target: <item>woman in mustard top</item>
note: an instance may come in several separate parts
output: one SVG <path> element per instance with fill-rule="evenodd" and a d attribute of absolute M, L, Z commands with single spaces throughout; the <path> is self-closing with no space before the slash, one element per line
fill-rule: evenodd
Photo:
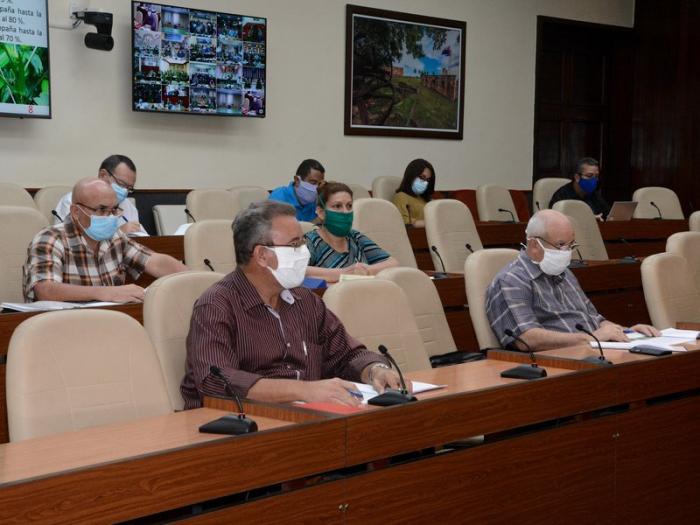
<path fill-rule="evenodd" d="M 400 186 L 396 191 L 393 201 L 399 210 L 406 225 L 412 225 L 418 227 L 424 227 L 424 207 L 431 199 L 435 185 L 435 172 L 433 166 L 427 161 L 423 159 L 415 159 L 409 163 L 406 169 Z"/>

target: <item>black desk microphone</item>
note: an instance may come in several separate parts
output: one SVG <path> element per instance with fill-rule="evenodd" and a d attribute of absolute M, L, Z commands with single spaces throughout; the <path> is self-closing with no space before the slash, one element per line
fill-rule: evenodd
<path fill-rule="evenodd" d="M 433 278 L 436 279 L 443 279 L 448 277 L 444 263 L 444 262 L 441 256 L 436 247 L 437 246 L 431 245 L 431 249 L 437 256 L 439 260 L 442 267 L 443 272 L 434 272 L 433 274 Z"/>
<path fill-rule="evenodd" d="M 239 413 L 237 415 L 231 414 L 205 424 L 199 427 L 199 431 L 205 433 L 238 435 L 256 432 L 258 429 L 256 422 L 246 417 L 244 412 L 242 403 L 240 398 L 228 380 L 223 374 L 220 368 L 212 365 L 210 369 L 211 374 L 223 381 L 225 390 L 228 396 L 236 401 Z"/>
<path fill-rule="evenodd" d="M 501 372 L 501 377 L 529 380 L 535 379 L 548 376 L 546 370 L 537 365 L 534 352 L 528 343 L 518 336 L 517 336 L 509 329 L 505 329 L 504 332 L 507 336 L 523 344 L 527 348 L 531 361 L 531 365 L 519 365 L 513 368 Z"/>
<path fill-rule="evenodd" d="M 474 251 L 470 243 L 466 243 L 465 246 L 465 247 L 472 255 L 474 252 Z"/>
<path fill-rule="evenodd" d="M 387 390 L 383 393 L 369 400 L 368 404 L 379 406 L 390 406 L 412 402 L 417 400 L 414 396 L 409 393 L 402 373 L 399 366 L 384 345 L 379 345 L 378 349 L 383 356 L 386 357 L 397 371 L 399 376 L 401 387 L 401 391 L 391 390 Z"/>
<path fill-rule="evenodd" d="M 208 258 L 205 258 L 203 261 L 206 266 L 213 272 L 215 272 L 215 270 L 211 262 Z"/>
<path fill-rule="evenodd" d="M 596 342 L 599 350 L 600 356 L 593 356 L 585 358 L 583 361 L 603 366 L 612 366 L 612 362 L 608 361 L 605 357 L 603 351 L 602 346 L 598 338 L 591 332 L 585 328 L 584 328 L 582 324 L 578 323 L 575 326 L 576 329 L 592 337 Z"/>
<path fill-rule="evenodd" d="M 658 215 L 659 216 L 654 219 L 658 220 L 662 220 L 663 218 L 660 208 L 653 202 L 655 201 L 650 201 L 650 205 L 654 207 L 657 211 Z"/>
<path fill-rule="evenodd" d="M 498 211 L 502 213 L 506 213 L 510 214 L 511 218 L 511 220 L 507 222 L 517 223 L 516 222 L 515 217 L 511 210 L 506 209 L 502 208 L 498 208 Z"/>
<path fill-rule="evenodd" d="M 192 222 L 196 222 L 196 220 L 190 212 L 189 209 L 185 208 L 184 211 L 187 217 L 188 217 L 193 220 L 192 221 Z"/>
<path fill-rule="evenodd" d="M 53 210 L 51 210 L 51 214 L 55 217 L 61 222 L 63 222 L 63 220 L 60 216 L 56 211 L 55 209 Z"/>

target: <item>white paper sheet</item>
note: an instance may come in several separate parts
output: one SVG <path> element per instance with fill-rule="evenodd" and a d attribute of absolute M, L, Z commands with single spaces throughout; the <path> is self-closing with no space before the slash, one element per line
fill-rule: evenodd
<path fill-rule="evenodd" d="M 36 302 L 24 303 L 1 303 L 0 307 L 10 309 L 19 312 L 36 312 L 62 310 L 81 308 L 100 307 L 117 305 L 123 303 L 107 302 L 92 302 L 80 303 L 53 301 L 34 301 Z"/>
<path fill-rule="evenodd" d="M 601 342 L 601 346 L 605 349 L 628 350 L 640 345 L 651 346 L 664 350 L 669 350 L 679 352 L 683 352 L 687 351 L 684 347 L 678 346 L 674 346 L 684 342 L 686 342 L 682 339 L 669 337 L 658 337 L 654 338 L 649 338 L 627 342 Z M 597 349 L 597 343 L 593 341 L 589 344 L 592 348 Z"/>
<path fill-rule="evenodd" d="M 371 399 L 379 395 L 375 389 L 370 385 L 359 383 L 354 383 L 356 387 L 363 395 L 363 403 L 367 403 Z M 415 394 L 442 388 L 443 388 L 447 385 L 437 385 L 416 381 L 412 381 L 413 393 Z"/>

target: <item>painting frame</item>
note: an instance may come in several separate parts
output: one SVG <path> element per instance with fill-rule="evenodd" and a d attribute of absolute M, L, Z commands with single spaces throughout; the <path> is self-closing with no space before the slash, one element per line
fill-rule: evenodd
<path fill-rule="evenodd" d="M 467 22 L 365 7 L 348 4 L 346 8 L 346 52 L 344 126 L 344 135 L 383 136 L 463 140 L 464 122 L 466 36 Z M 406 32 L 394 31 L 393 34 L 409 34 L 409 30 L 414 31 L 411 43 L 413 50 L 417 49 L 416 30 L 421 36 L 420 42 L 428 41 L 433 43 L 433 51 L 440 51 L 440 59 L 445 55 L 450 62 L 449 67 L 442 65 L 439 73 L 434 73 L 440 60 L 425 55 L 420 71 L 416 68 L 395 67 L 397 43 L 393 41 L 393 55 L 376 57 L 377 53 L 363 54 L 363 49 L 392 49 L 389 44 L 369 46 L 355 35 L 356 24 L 360 33 L 362 23 L 385 24 L 387 28 L 407 27 Z M 436 111 L 429 112 L 425 122 L 421 123 L 413 118 L 416 109 L 432 103 L 437 107 Z M 407 37 L 401 40 L 401 61 L 411 58 L 415 66 L 418 60 L 406 47 Z M 411 112 L 406 115 L 399 110 L 410 97 L 414 98 Z M 429 121 L 436 113 L 447 124 L 441 127 Z M 445 46 L 447 37 L 459 36 L 458 45 Z M 459 50 L 458 65 L 454 64 L 455 47 Z M 424 73 L 427 63 L 431 64 L 432 72 Z M 399 75 L 403 80 L 394 82 L 394 76 Z M 441 50 L 434 47 L 441 41 L 443 46 Z M 404 76 L 405 68 L 414 74 Z M 396 124 L 401 120 L 406 121 L 408 125 Z M 379 78 L 375 81 L 364 81 L 368 78 Z M 425 52 L 422 46 L 418 53 Z M 381 85 L 371 85 L 376 81 Z"/>

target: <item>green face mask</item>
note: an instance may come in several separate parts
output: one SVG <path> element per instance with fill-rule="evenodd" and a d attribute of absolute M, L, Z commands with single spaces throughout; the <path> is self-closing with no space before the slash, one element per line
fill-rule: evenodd
<path fill-rule="evenodd" d="M 348 235 L 351 229 L 353 220 L 354 212 L 345 213 L 326 209 L 325 214 L 324 226 L 333 236 L 344 237 Z"/>

